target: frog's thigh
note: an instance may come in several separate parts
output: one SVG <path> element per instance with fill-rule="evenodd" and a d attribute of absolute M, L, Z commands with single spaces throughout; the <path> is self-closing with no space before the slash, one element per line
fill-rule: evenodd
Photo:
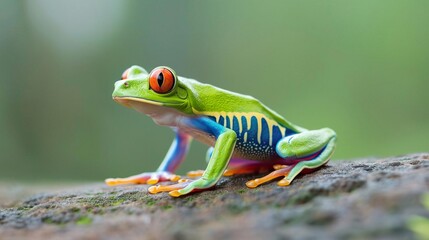
<path fill-rule="evenodd" d="M 317 168 L 328 162 L 335 148 L 336 135 L 334 131 L 328 128 L 322 128 L 324 129 L 308 131 L 286 137 L 279 141 L 276 147 L 276 150 L 279 155 L 284 158 L 304 158 L 302 162 L 297 163 L 290 171 L 283 180 L 278 183 L 282 186 L 287 185 L 305 168 L 312 169 Z M 305 161 L 305 158 L 322 150 L 324 150 L 313 158 Z"/>
<path fill-rule="evenodd" d="M 299 158 L 307 156 L 317 152 L 323 149 L 328 143 L 331 139 L 335 137 L 335 132 L 328 128 L 323 128 L 323 129 L 307 131 L 285 137 L 278 142 L 276 146 L 276 150 L 279 156 L 283 158 Z"/>

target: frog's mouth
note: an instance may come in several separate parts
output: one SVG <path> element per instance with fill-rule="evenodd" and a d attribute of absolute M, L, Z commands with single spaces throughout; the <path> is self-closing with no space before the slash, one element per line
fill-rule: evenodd
<path fill-rule="evenodd" d="M 168 107 L 177 109 L 186 106 L 186 102 L 161 102 L 150 100 L 144 98 L 140 98 L 123 96 L 115 96 L 114 95 L 113 100 L 120 104 L 130 108 L 133 108 L 141 112 L 145 112 L 144 109 L 146 108 L 155 109 L 153 108 Z"/>
<path fill-rule="evenodd" d="M 147 104 L 155 105 L 160 106 L 164 106 L 164 103 L 153 101 L 141 98 L 131 97 L 120 97 L 117 96 L 113 97 L 113 100 L 120 104 L 131 108 L 131 102 L 139 102 Z"/>

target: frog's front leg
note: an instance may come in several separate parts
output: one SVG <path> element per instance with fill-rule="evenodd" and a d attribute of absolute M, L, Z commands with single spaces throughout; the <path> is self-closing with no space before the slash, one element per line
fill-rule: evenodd
<path fill-rule="evenodd" d="M 183 120 L 184 125 L 193 129 L 206 133 L 215 137 L 217 139 L 207 167 L 202 176 L 198 179 L 193 181 L 183 182 L 174 185 L 166 186 L 154 186 L 149 188 L 149 192 L 154 193 L 169 191 L 169 195 L 176 197 L 187 194 L 195 190 L 201 190 L 210 188 L 216 184 L 223 174 L 228 164 L 234 149 L 237 137 L 234 131 L 216 123 L 205 117 L 198 118 L 188 118 Z"/>
<path fill-rule="evenodd" d="M 156 172 L 147 172 L 125 178 L 110 178 L 105 180 L 106 184 L 110 186 L 125 184 L 155 184 L 161 181 L 177 181 L 181 178 L 174 173 L 178 167 L 183 161 L 189 148 L 192 138 L 192 137 L 180 131 L 176 131 L 176 136 L 168 152 L 163 161 L 159 167 Z"/>
<path fill-rule="evenodd" d="M 263 177 L 249 181 L 245 184 L 249 187 L 252 188 L 276 178 L 284 176 L 284 179 L 278 182 L 278 186 L 286 186 L 290 184 L 295 177 L 305 169 L 315 169 L 323 165 L 328 162 L 335 149 L 336 135 L 334 131 L 328 128 L 323 129 L 307 131 L 285 137 L 278 142 L 276 146 L 276 151 L 279 156 L 285 159 L 290 159 L 294 164 L 287 166 L 278 167 L 278 169 Z"/>

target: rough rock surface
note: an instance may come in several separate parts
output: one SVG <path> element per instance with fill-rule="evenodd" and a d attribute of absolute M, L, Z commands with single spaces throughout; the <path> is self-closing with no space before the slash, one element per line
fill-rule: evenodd
<path fill-rule="evenodd" d="M 381 159 L 366 159 L 350 161 L 332 161 L 317 172 L 298 177 L 289 187 L 279 187 L 273 182 L 250 190 L 243 184 L 257 175 L 236 176 L 222 179 L 215 189 L 179 198 L 172 198 L 166 193 L 151 195 L 147 193 L 147 185 L 107 187 L 102 184 L 84 185 L 60 191 L 53 190 L 28 197 L 23 200 L 9 201 L 9 206 L 5 205 L 5 192 L 0 191 L 3 206 L 0 203 L 0 239 L 317 239 L 413 239 L 414 235 L 406 224 L 412 215 L 429 216 L 429 212 L 420 203 L 421 194 L 429 191 L 429 153 L 424 153 Z"/>

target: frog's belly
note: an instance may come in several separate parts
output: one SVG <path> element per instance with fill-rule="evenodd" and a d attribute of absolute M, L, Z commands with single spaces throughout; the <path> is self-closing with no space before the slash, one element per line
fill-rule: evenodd
<path fill-rule="evenodd" d="M 265 161 L 270 161 L 276 159 L 280 158 L 279 157 L 275 150 L 275 145 L 273 146 L 261 144 L 251 141 L 245 141 L 238 136 L 238 137 L 235 148 L 235 154 L 237 158 L 252 160 Z"/>
<path fill-rule="evenodd" d="M 197 129 L 191 128 L 187 126 L 179 126 L 178 128 L 183 132 L 191 136 L 196 140 L 205 144 L 209 146 L 214 146 L 216 141 L 216 139 L 214 136 L 207 133 L 199 130 Z"/>

